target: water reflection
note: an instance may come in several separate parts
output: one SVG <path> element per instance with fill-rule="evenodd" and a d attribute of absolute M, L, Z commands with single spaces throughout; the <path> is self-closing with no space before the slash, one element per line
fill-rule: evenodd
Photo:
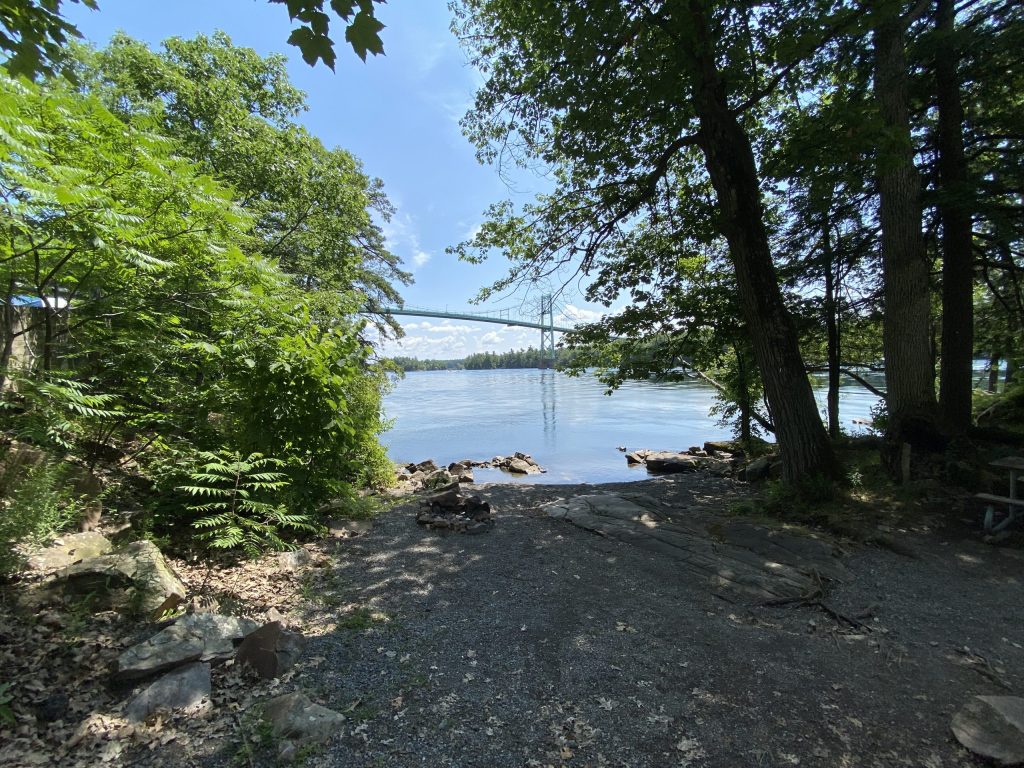
<path fill-rule="evenodd" d="M 682 450 L 706 440 L 731 438 L 731 429 L 707 414 L 715 399 L 715 390 L 697 379 L 677 382 L 627 382 L 612 396 L 605 395 L 605 387 L 592 377 L 571 378 L 552 370 L 502 370 L 498 371 L 442 371 L 409 373 L 385 399 L 386 414 L 395 420 L 393 429 L 382 437 L 390 456 L 397 461 L 418 461 L 429 458 L 446 463 L 463 459 L 485 459 L 518 451 L 529 453 L 550 471 L 542 477 L 531 476 L 528 482 L 603 482 L 643 479 L 645 470 L 630 469 L 616 447 Z M 853 419 L 868 419 L 877 398 L 858 385 L 846 382 L 841 391 L 841 417 L 845 431 L 856 431 Z M 480 481 L 510 479 L 508 475 L 479 473 Z M 820 406 L 824 411 L 825 391 L 816 386 Z"/>
<path fill-rule="evenodd" d="M 545 438 L 545 447 L 554 447 L 554 437 L 556 424 L 557 382 L 557 372 L 553 370 L 541 370 L 539 379 L 541 395 L 541 401 L 543 424 L 543 430 Z"/>

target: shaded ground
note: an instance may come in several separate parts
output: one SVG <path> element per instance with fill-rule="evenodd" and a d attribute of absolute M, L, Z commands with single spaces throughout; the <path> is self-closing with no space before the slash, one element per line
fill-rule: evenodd
<path fill-rule="evenodd" d="M 312 766 L 521 766 L 525 765 L 622 766 L 948 766 L 973 764 L 948 731 L 950 715 L 972 694 L 1020 691 L 1024 640 L 1019 608 L 1024 592 L 1019 554 L 968 541 L 952 542 L 926 528 L 895 534 L 915 558 L 875 549 L 856 550 L 847 559 L 849 579 L 828 589 L 823 605 L 853 623 L 815 607 L 729 602 L 711 591 L 705 581 L 678 569 L 671 558 L 538 516 L 538 503 L 594 488 L 489 486 L 483 490 L 497 510 L 498 525 L 482 536 L 439 535 L 416 527 L 408 507 L 382 517 L 370 537 L 340 544 L 333 577 L 378 616 L 366 630 L 339 629 L 326 636 L 317 652 L 326 658 L 319 670 L 299 677 L 326 704 L 363 718 L 356 731 L 309 760 Z M 644 491 L 677 510 L 722 509 L 737 492 L 731 481 L 682 478 L 601 489 Z"/>
<path fill-rule="evenodd" d="M 211 575 L 223 603 L 254 616 L 273 606 L 311 638 L 302 663 L 281 682 L 256 683 L 235 667 L 215 673 L 213 711 L 203 720 L 172 718 L 127 732 L 118 719 L 124 692 L 104 687 L 104 665 L 135 638 L 100 622 L 100 635 L 77 628 L 30 628 L 81 666 L 83 678 L 55 677 L 44 656 L 16 653 L 20 630 L 0 630 L 5 679 L 37 681 L 33 703 L 65 684 L 73 702 L 66 722 L 35 727 L 16 700 L 19 733 L 33 753 L 0 748 L 5 764 L 272 765 L 274 752 L 253 716 L 258 701 L 299 686 L 320 703 L 346 714 L 351 724 L 333 743 L 301 754 L 298 764 L 313 766 L 842 766 L 980 766 L 954 742 L 948 726 L 952 714 L 973 694 L 1019 693 L 1024 690 L 1021 551 L 984 545 L 969 529 L 937 531 L 923 517 L 915 528 L 890 532 L 901 552 L 844 545 L 845 581 L 825 583 L 811 605 L 798 600 L 775 605 L 730 591 L 716 591 L 706 578 L 667 554 L 590 532 L 540 513 L 541 504 L 594 491 L 645 495 L 689 525 L 705 525 L 713 538 L 722 512 L 745 491 L 730 480 L 691 475 L 647 482 L 605 486 L 481 486 L 498 519 L 494 529 L 482 535 L 444 534 L 415 525 L 413 504 L 383 514 L 367 536 L 320 543 L 315 565 L 301 574 L 284 574 L 267 561 Z M 69 748 L 65 743 L 87 717 L 106 719 L 107 729 Z M 191 588 L 209 575 L 179 563 Z"/>

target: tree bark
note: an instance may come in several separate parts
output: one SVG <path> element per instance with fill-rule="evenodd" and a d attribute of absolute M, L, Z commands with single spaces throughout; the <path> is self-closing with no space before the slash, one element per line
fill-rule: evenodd
<path fill-rule="evenodd" d="M 755 160 L 748 135 L 729 108 L 726 89 L 716 61 L 708 16 L 700 0 L 689 0 L 688 10 L 696 40 L 694 49 L 681 51 L 694 65 L 694 104 L 700 124 L 699 144 L 716 194 L 720 213 L 719 229 L 726 238 L 736 273 L 741 305 L 752 336 L 753 354 L 760 368 L 783 465 L 783 479 L 789 483 L 813 476 L 838 477 L 838 467 L 825 429 L 822 423 L 800 352 L 795 326 L 783 301 L 769 246 Z"/>
<path fill-rule="evenodd" d="M 827 400 L 828 431 L 831 438 L 836 440 L 840 435 L 839 406 L 839 392 L 841 372 L 841 349 L 840 342 L 838 300 L 837 295 L 839 290 L 838 270 L 832 245 L 830 224 L 826 213 L 823 228 L 823 240 L 826 258 L 825 273 L 825 315 L 827 338 L 828 383 Z"/>
<path fill-rule="evenodd" d="M 1000 357 L 997 353 L 990 355 L 987 391 L 991 393 L 997 392 L 998 387 L 1000 363 Z"/>
<path fill-rule="evenodd" d="M 883 142 L 878 152 L 877 171 L 884 291 L 884 322 L 883 337 L 890 441 L 898 446 L 904 442 L 931 449 L 937 437 L 934 367 L 931 351 L 929 266 L 922 236 L 921 182 L 914 160 L 914 151 L 909 118 L 909 92 L 905 46 L 906 20 L 891 14 L 891 5 L 882 0 L 870 4 L 873 13 L 874 91 L 883 126 Z"/>
<path fill-rule="evenodd" d="M 939 212 L 942 225 L 942 319 L 939 405 L 945 426 L 954 434 L 963 434 L 971 424 L 973 379 L 973 278 L 972 217 L 964 202 L 968 197 L 968 174 L 964 151 L 963 126 L 964 116 L 958 71 L 960 54 L 954 37 L 955 0 L 938 0 L 936 22 L 937 41 L 935 71 L 938 117 L 937 143 L 939 176 L 943 192 L 939 202 Z"/>

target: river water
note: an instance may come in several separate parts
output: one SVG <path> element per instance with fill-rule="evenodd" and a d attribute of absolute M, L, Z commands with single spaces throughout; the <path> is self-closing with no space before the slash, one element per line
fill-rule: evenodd
<path fill-rule="evenodd" d="M 619 445 L 634 449 L 683 450 L 708 440 L 731 438 L 731 428 L 721 426 L 708 410 L 715 404 L 715 389 L 700 381 L 665 382 L 629 381 L 611 395 L 605 395 L 605 387 L 592 376 L 570 377 L 552 370 L 518 370 L 409 372 L 385 399 L 385 411 L 394 424 L 382 439 L 393 461 L 417 462 L 430 458 L 442 465 L 462 459 L 484 460 L 522 450 L 548 470 L 546 474 L 522 479 L 498 470 L 475 470 L 477 482 L 592 483 L 646 479 L 646 469 L 628 467 Z M 864 431 L 853 420 L 867 420 L 877 398 L 852 380 L 845 380 L 841 389 L 840 416 L 845 432 Z M 817 379 L 815 393 L 823 410 L 825 399 L 824 381 Z"/>

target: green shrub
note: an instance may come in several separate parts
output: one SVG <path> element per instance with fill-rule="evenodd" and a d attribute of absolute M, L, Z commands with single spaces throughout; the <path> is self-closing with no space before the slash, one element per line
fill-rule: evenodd
<path fill-rule="evenodd" d="M 40 545 L 55 534 L 76 523 L 81 518 L 82 506 L 81 500 L 75 496 L 70 478 L 71 466 L 57 462 L 46 461 L 31 467 L 18 478 L 6 478 L 7 496 L 2 501 L 3 509 L 0 515 L 0 575 L 10 576 L 23 566 L 23 560 L 17 549 L 18 545 Z"/>
<path fill-rule="evenodd" d="M 203 452 L 199 456 L 207 462 L 191 473 L 192 484 L 177 489 L 197 498 L 210 500 L 203 503 L 190 505 L 188 509 L 205 515 L 192 523 L 193 527 L 202 531 L 198 536 L 213 548 L 222 549 L 241 548 L 253 558 L 268 549 L 287 550 L 290 546 L 281 537 L 280 529 L 287 528 L 297 531 L 314 531 L 315 527 L 307 515 L 289 513 L 284 506 L 267 500 L 287 486 L 284 474 L 275 470 L 284 464 L 279 460 L 254 453 L 243 459 L 237 452 L 221 451 L 217 453 Z"/>

